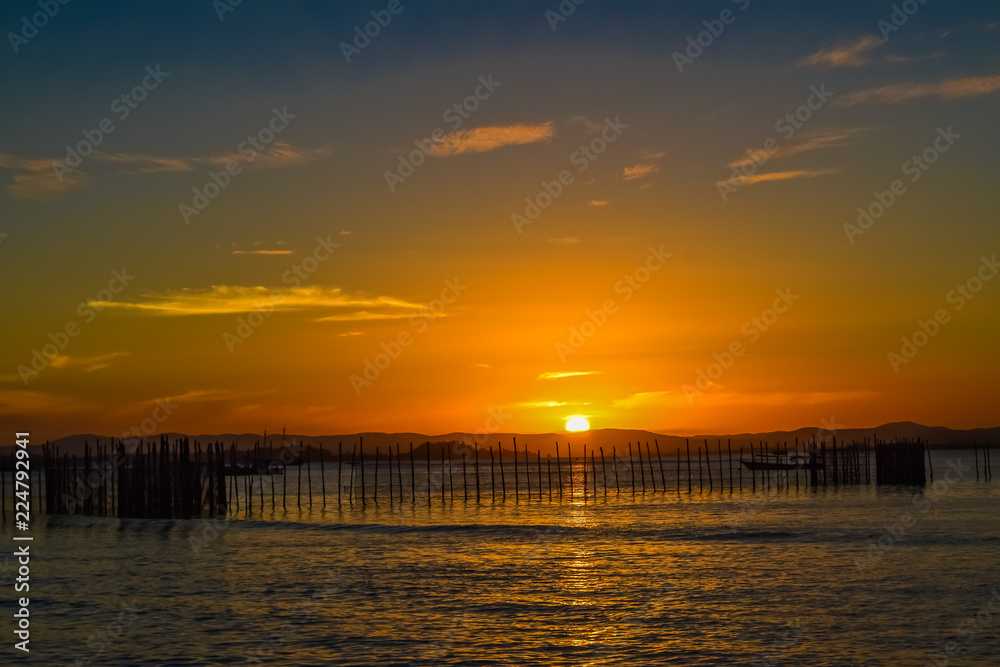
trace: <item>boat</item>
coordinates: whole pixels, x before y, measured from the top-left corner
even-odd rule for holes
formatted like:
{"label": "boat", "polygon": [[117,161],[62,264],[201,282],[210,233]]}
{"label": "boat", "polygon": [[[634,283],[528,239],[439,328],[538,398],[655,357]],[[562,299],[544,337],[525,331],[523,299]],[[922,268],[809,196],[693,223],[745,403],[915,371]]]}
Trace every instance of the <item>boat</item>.
{"label": "boat", "polygon": [[798,453],[790,455],[786,452],[776,452],[772,454],[763,454],[752,456],[749,460],[741,459],[741,464],[748,469],[754,471],[810,470],[823,470],[823,462],[817,459],[815,454],[808,456]]}

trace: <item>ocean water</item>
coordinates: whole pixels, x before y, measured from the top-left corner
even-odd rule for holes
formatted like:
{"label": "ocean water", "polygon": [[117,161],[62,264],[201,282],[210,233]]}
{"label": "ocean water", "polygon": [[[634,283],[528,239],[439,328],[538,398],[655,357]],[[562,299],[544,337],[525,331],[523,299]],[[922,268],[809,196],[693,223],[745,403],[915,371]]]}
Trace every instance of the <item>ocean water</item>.
{"label": "ocean water", "polygon": [[[1000,483],[976,481],[971,452],[935,452],[936,484],[925,488],[757,486],[712,493],[677,489],[668,470],[668,492],[611,490],[583,498],[581,470],[576,470],[575,496],[525,499],[523,481],[519,500],[498,501],[488,492],[466,502],[461,488],[441,499],[432,469],[431,496],[391,503],[381,488],[379,502],[337,502],[334,482],[328,481],[326,508],[321,506],[318,472],[313,471],[313,509],[307,496],[265,502],[215,520],[144,520],[43,516],[31,527],[31,653],[14,652],[10,623],[13,593],[4,597],[4,664],[212,665],[235,664],[338,665],[1000,665]],[[10,583],[17,565],[9,554],[1,564]],[[14,533],[8,514],[1,533],[8,546]],[[944,482],[950,459],[957,470]]]}

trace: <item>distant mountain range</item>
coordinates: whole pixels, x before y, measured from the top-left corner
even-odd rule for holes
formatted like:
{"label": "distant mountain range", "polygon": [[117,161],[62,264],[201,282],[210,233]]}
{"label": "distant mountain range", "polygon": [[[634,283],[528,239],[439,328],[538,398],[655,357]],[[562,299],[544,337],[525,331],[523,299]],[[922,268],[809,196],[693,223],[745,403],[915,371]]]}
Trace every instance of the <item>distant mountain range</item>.
{"label": "distant mountain range", "polygon": [[[498,445],[502,445],[504,458],[512,457],[515,439],[519,457],[528,448],[530,455],[555,456],[557,442],[560,456],[566,456],[569,447],[574,456],[581,456],[584,445],[589,450],[602,448],[609,456],[614,448],[621,452],[640,443],[655,453],[657,444],[663,454],[674,453],[688,441],[692,448],[706,445],[714,452],[720,443],[724,449],[730,444],[735,449],[763,442],[768,445],[801,443],[811,439],[835,438],[839,444],[874,438],[888,441],[920,438],[936,449],[1000,442],[1000,427],[966,430],[924,426],[911,422],[895,422],[872,428],[840,429],[834,432],[820,427],[801,428],[793,431],[775,431],[762,433],[708,434],[685,437],[642,430],[605,428],[579,433],[499,433],[478,436],[480,457],[488,458],[490,446],[497,453]],[[312,460],[316,460],[320,446],[329,455],[334,455],[340,447],[349,456],[361,442],[366,456],[373,456],[377,450],[384,455],[390,446],[407,455],[412,442],[416,456],[426,457],[426,443],[432,443],[431,456],[438,459],[442,443],[447,443],[456,454],[475,448],[476,438],[473,434],[457,432],[438,435],[414,433],[365,433],[312,436],[288,434],[284,440],[291,445],[306,446]],[[238,450],[250,449],[262,441],[262,434],[226,434],[186,435],[199,443],[222,442],[228,450],[235,443]],[[103,446],[110,442],[110,437],[91,434],[78,434],[53,441],[62,453],[82,455],[84,443],[93,444],[99,440]],[[268,433],[266,443],[276,452],[282,447],[282,435]],[[186,434],[167,433],[170,442]],[[0,451],[10,451],[9,445]]]}

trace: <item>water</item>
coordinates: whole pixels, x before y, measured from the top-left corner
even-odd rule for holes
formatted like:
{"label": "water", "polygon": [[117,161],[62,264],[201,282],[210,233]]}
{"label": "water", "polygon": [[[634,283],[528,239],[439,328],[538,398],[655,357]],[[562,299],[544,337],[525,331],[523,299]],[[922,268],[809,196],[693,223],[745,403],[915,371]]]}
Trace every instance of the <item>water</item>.
{"label": "water", "polygon": [[[313,481],[314,507],[296,497],[271,509],[268,488],[264,510],[220,520],[150,521],[76,517],[41,517],[32,528],[31,655],[16,658],[26,664],[199,665],[248,663],[315,665],[929,665],[1000,665],[1000,485],[976,481],[970,453],[938,452],[934,461],[937,480],[944,476],[948,458],[963,458],[970,470],[954,483],[925,490],[862,487],[764,490],[709,494],[670,493],[581,497],[578,478],[573,499],[495,502],[484,492],[482,502],[441,499],[432,486],[432,500],[337,505],[334,488],[327,488],[327,507],[321,510],[317,480]],[[4,522],[3,539],[11,545],[10,517]],[[4,563],[8,582],[15,566],[9,555]],[[5,619],[13,608],[8,595],[3,602]],[[12,653],[9,630],[2,651]]]}

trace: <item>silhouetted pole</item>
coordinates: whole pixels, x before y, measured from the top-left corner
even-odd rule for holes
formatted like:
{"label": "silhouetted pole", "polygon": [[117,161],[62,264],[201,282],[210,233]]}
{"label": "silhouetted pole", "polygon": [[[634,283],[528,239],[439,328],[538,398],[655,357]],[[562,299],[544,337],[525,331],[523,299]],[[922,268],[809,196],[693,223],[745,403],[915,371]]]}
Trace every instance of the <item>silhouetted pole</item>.
{"label": "silhouetted pole", "polygon": [[479,463],[478,446],[478,442],[474,443],[475,459],[475,468],[476,490],[476,500],[478,504],[480,501],[480,474]]}
{"label": "silhouetted pole", "polygon": [[652,490],[655,495],[656,492],[655,475],[652,463],[651,451],[647,441],[646,443],[647,455],[647,462],[649,467],[651,480]]}
{"label": "silhouetted pole", "polygon": [[[396,443],[397,465],[397,479],[399,491],[399,498],[401,504],[404,498],[403,483],[401,462],[400,447],[399,442]],[[391,451],[391,445],[390,447],[390,453]]]}
{"label": "silhouetted pole", "polygon": [[587,495],[587,487],[586,464],[587,460],[586,453],[586,446],[584,443],[583,448],[583,498],[586,499]]}
{"label": "silhouetted pole", "polygon": [[503,466],[502,449],[502,443],[498,441],[498,452],[499,464],[502,486],[502,492],[503,500],[506,500],[506,493],[505,474]]}
{"label": "silhouetted pole", "polygon": [[[603,451],[603,447],[601,445],[600,450],[602,462],[602,476],[603,482],[604,492],[605,498],[607,495],[607,491],[608,485],[607,480],[606,469],[605,456]],[[551,482],[550,485],[551,488]]]}
{"label": "silhouetted pole", "polygon": [[414,451],[413,444],[412,441],[409,445],[410,462],[411,476],[411,502],[415,503],[416,498],[415,495],[415,474]]}
{"label": "silhouetted pole", "polygon": [[548,490],[549,500],[552,501],[552,487],[551,464],[551,456],[547,456],[546,463],[547,472],[548,480]]}
{"label": "silhouetted pole", "polygon": [[567,443],[568,460],[569,468],[569,494],[572,499],[574,491],[573,476],[573,467],[571,449],[571,443]]}
{"label": "silhouetted pole", "polygon": [[[441,496],[442,504],[445,504],[446,484],[444,473],[445,465],[445,449],[443,445],[441,448]],[[449,446],[449,458],[450,456],[451,450]]]}
{"label": "silhouetted pole", "polygon": [[561,500],[563,494],[563,490],[561,470],[561,459],[559,451],[559,446],[557,441],[556,443],[557,465],[557,475],[559,495]]}
{"label": "silhouetted pole", "polygon": [[516,438],[514,438],[514,470],[515,492],[515,500],[517,500],[519,496],[519,487],[518,464],[518,455],[516,443]]}
{"label": "silhouetted pole", "polygon": [[[365,459],[363,447],[363,440],[359,435],[359,446],[358,446],[360,461],[361,496],[362,506],[364,506],[364,502],[366,497],[365,474],[364,461]],[[301,470],[301,461],[300,463],[300,472]]]}
{"label": "silhouetted pole", "polygon": [[543,499],[542,498],[542,474],[540,454],[540,447],[536,451],[536,465],[538,484],[538,490],[539,500]]}
{"label": "silhouetted pole", "polygon": [[632,451],[631,443],[629,441],[628,446],[630,468],[630,477],[632,493],[635,496],[636,488],[634,474],[635,471],[634,466],[634,461]]}
{"label": "silhouetted pole", "polygon": [[491,483],[492,499],[495,503],[496,498],[495,495],[495,487],[494,464],[494,459],[492,447],[493,446],[489,446],[490,459],[491,463],[490,467],[491,479]]}
{"label": "silhouetted pole", "polygon": [[645,476],[643,466],[643,462],[641,456],[641,444],[638,440],[636,446],[638,458],[640,476],[641,488],[642,495],[645,495],[646,488],[645,481]]}
{"label": "silhouetted pole", "polygon": [[463,453],[462,458],[462,480],[464,500],[468,502],[467,468],[467,453]]}
{"label": "silhouetted pole", "polygon": [[689,439],[686,438],[686,450],[687,468],[687,472],[688,488],[689,494],[692,493],[692,467],[691,463],[690,450]]}
{"label": "silhouetted pole", "polygon": [[654,438],[654,442],[657,453],[658,464],[661,472],[661,484],[664,492],[666,492],[667,488],[664,471],[662,457],[658,444],[658,440]]}
{"label": "silhouetted pole", "polygon": [[[525,462],[526,474],[527,496],[529,502],[531,497],[530,493],[531,489],[530,480],[530,459],[528,453],[528,448],[525,444]],[[540,485],[540,479],[539,482]]]}
{"label": "silhouetted pole", "polygon": [[733,494],[733,461],[732,454],[731,439],[727,439],[728,456],[729,466],[729,479],[730,493]]}

